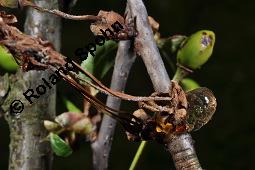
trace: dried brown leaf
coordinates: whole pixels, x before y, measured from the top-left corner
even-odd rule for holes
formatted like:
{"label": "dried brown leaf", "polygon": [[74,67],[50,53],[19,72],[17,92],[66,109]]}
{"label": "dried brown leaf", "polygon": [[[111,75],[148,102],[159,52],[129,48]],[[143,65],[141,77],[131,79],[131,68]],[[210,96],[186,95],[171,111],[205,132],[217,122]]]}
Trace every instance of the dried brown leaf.
{"label": "dried brown leaf", "polygon": [[53,45],[47,41],[43,41],[42,39],[24,34],[15,27],[8,25],[17,21],[15,16],[6,14],[2,12],[0,15],[0,44],[6,47],[19,63],[23,69],[26,71],[34,69],[41,70],[47,69],[51,64],[51,66],[56,65],[61,66],[65,64],[64,56],[54,50]]}
{"label": "dried brown leaf", "polygon": [[0,11],[0,21],[1,21],[7,24],[12,24],[17,22],[17,18],[13,15],[6,14],[4,11]]}
{"label": "dried brown leaf", "polygon": [[94,35],[102,35],[102,31],[101,33],[100,29],[105,30],[112,27],[110,26],[115,23],[117,20],[121,25],[125,25],[125,21],[123,17],[119,14],[113,11],[106,11],[100,10],[98,14],[99,17],[101,17],[101,20],[99,20],[91,24],[90,28]]}
{"label": "dried brown leaf", "polygon": [[151,27],[154,33],[158,32],[159,28],[159,24],[153,17],[149,16],[148,15],[148,20]]}

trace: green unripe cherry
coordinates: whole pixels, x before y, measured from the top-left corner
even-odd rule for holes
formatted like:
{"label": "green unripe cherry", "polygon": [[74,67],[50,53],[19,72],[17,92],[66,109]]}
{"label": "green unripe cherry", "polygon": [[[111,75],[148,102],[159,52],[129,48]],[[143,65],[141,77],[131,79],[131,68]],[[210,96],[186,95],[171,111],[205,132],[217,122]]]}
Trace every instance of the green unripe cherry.
{"label": "green unripe cherry", "polygon": [[179,51],[178,49],[177,58],[177,62],[181,65],[187,67],[191,69],[197,69],[199,68],[208,60],[212,53],[215,41],[215,36],[214,32],[207,30],[202,30],[193,34],[184,41],[181,45]]}

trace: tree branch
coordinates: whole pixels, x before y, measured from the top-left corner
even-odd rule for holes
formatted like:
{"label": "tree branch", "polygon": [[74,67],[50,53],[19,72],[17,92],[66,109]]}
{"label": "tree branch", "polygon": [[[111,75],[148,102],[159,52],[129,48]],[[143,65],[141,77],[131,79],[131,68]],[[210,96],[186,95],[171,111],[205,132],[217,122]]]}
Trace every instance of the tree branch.
{"label": "tree branch", "polygon": [[[37,102],[31,105],[26,102],[24,98],[22,102],[25,104],[24,111],[19,115],[13,115],[7,112],[5,116],[10,128],[10,137],[11,141],[10,146],[9,169],[12,170],[30,170],[34,169],[41,170],[46,170],[51,169],[52,159],[53,159],[50,145],[46,142],[42,142],[42,140],[48,133],[44,127],[42,120],[47,119],[52,119],[55,115],[56,88],[52,87],[51,90],[47,89],[47,93],[39,98]],[[25,32],[28,34],[46,39],[52,42],[55,47],[55,49],[60,50],[60,29],[61,25],[59,17],[54,16],[36,11],[30,7],[27,12],[27,16],[25,26]],[[9,77],[11,90],[6,103],[15,99],[20,99],[25,91],[29,89],[33,89],[35,90],[38,85],[42,84],[42,78],[48,77],[50,72],[48,71],[36,71],[22,72],[20,69],[17,74]],[[43,1],[36,1],[37,5],[47,8],[58,8],[58,0],[45,0]]]}
{"label": "tree branch", "polygon": [[31,2],[32,1],[23,0],[21,5],[24,7],[26,6],[31,7],[41,12],[49,13],[54,15],[59,16],[66,19],[77,20],[90,21],[94,21],[101,20],[101,17],[92,15],[87,15],[77,16],[68,14],[63,12],[56,9],[50,10],[44,7],[44,8],[41,6],[39,6]]}
{"label": "tree branch", "polygon": [[164,64],[160,56],[159,51],[155,42],[151,28],[151,27],[148,22],[148,15],[146,9],[141,0],[128,0],[127,2],[128,10],[128,17],[130,14],[132,18],[136,17],[136,23],[138,35],[135,39],[135,47],[137,54],[141,56],[144,62],[147,69],[149,75],[151,79],[155,90],[161,92],[169,92],[170,86],[170,80],[168,75],[164,66]]}
{"label": "tree branch", "polygon": [[[93,161],[94,169],[98,170],[102,170],[107,169],[108,165],[108,160],[111,147],[115,128],[116,124],[116,120],[115,120],[110,117],[106,115],[104,115],[103,121],[102,121],[99,133],[98,138],[92,145],[93,153]],[[110,88],[117,91],[123,91],[125,88],[130,69],[134,62],[136,57],[136,55],[131,51],[130,46],[130,41],[120,41],[119,44],[118,50],[115,62],[114,69],[111,82],[111,86]],[[120,105],[121,103],[121,99],[115,97],[109,96],[108,96],[106,105],[114,109],[119,110]]]}
{"label": "tree branch", "polygon": [[[145,7],[142,0],[127,0],[128,12],[128,16],[133,18],[136,17],[136,23],[137,27],[138,35],[135,39],[135,49],[137,53],[141,56],[144,62],[153,84],[156,91],[161,92],[168,92],[170,88],[170,80],[162,60],[155,42],[151,28],[148,22],[148,15]],[[182,134],[177,136],[173,136],[166,140],[166,146],[173,158],[177,170],[193,170],[202,169],[197,158],[193,144],[191,136],[188,134]]]}

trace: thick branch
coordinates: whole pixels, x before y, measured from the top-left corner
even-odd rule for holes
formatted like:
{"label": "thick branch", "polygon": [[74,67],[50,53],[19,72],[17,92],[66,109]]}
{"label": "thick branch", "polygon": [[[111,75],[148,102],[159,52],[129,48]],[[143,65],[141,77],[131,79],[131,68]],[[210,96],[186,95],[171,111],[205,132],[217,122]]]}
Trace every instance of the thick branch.
{"label": "thick branch", "polygon": [[[115,128],[116,124],[116,120],[115,120],[110,117],[106,115],[104,115],[104,116],[99,133],[98,138],[92,145],[93,153],[93,161],[94,169],[98,170],[102,170],[107,169],[108,165],[108,160],[111,147]],[[131,50],[130,52],[130,41],[121,41],[120,43],[119,41],[119,46],[116,58],[115,63],[114,69],[111,82],[111,89],[118,91],[123,91],[125,88],[130,69],[135,60],[136,56]],[[117,110],[119,110],[120,105],[121,103],[121,99],[110,96],[108,96],[107,101],[107,106],[108,106]]]}
{"label": "thick branch", "polygon": [[[43,126],[42,120],[54,118],[55,114],[56,88],[47,89],[46,94],[41,96],[35,103],[31,105],[22,98],[24,92],[29,89],[35,90],[38,85],[43,84],[41,79],[49,77],[49,71],[36,71],[22,72],[20,69],[17,74],[10,77],[11,90],[6,103],[10,103],[13,99],[20,99],[25,104],[23,112],[19,115],[12,115],[8,112],[5,117],[9,124],[10,130],[10,136],[11,140],[10,147],[9,170],[30,170],[35,169],[40,170],[51,169],[51,165],[53,157],[49,144],[41,140],[47,135],[47,131]],[[46,39],[52,42],[55,47],[55,49],[60,50],[60,18],[47,14],[36,11],[30,7],[27,12],[27,17],[25,25],[25,32],[28,34]],[[46,8],[58,8],[58,0],[39,0],[35,3]]]}
{"label": "thick branch", "polygon": [[168,92],[170,87],[170,80],[168,75],[164,66],[164,64],[160,56],[159,51],[155,42],[151,28],[151,27],[148,22],[148,17],[146,9],[144,5],[143,4],[142,0],[128,0],[127,2],[128,10],[128,17],[130,14],[132,18],[136,17],[136,23],[138,35],[135,39],[135,47],[137,54],[141,56],[144,62],[148,72],[153,84],[155,90],[161,92]]}
{"label": "thick branch", "polygon": [[[148,22],[148,15],[145,7],[142,0],[127,0],[128,11],[128,17],[136,17],[136,23],[137,27],[138,35],[135,39],[135,47],[137,52],[142,58],[145,64],[153,84],[156,91],[163,92],[168,92],[170,87],[170,81],[157,47],[153,37],[153,34],[150,26]],[[198,159],[196,155],[195,150],[192,144],[192,137],[188,134],[181,134],[181,135],[171,137],[171,138],[167,139],[166,144],[167,148],[171,154],[175,163],[176,169],[194,170],[201,169]]]}

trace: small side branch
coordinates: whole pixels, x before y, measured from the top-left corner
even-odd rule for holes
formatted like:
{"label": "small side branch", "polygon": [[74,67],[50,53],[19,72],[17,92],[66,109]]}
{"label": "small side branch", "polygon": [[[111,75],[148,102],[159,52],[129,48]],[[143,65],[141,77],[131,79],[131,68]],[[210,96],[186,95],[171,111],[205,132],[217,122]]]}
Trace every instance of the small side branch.
{"label": "small side branch", "polygon": [[[103,121],[102,121],[99,133],[98,138],[93,144],[92,142],[93,156],[93,161],[94,169],[97,170],[107,169],[108,165],[108,161],[109,155],[111,148],[114,132],[116,124],[116,120],[115,120],[110,117],[106,115],[104,115]],[[135,60],[136,56],[130,48],[130,41],[121,41],[120,43],[119,41],[119,46],[116,58],[115,63],[114,69],[111,82],[111,89],[118,91],[123,91],[125,88],[127,80],[131,67],[133,64]],[[121,99],[110,96],[108,96],[107,101],[107,106],[117,110],[119,110],[120,105],[121,103]]]}
{"label": "small side branch", "polygon": [[25,7],[25,6],[34,8],[35,9],[41,12],[44,12],[59,16],[66,19],[76,20],[93,21],[101,20],[101,17],[92,15],[80,15],[82,16],[71,15],[55,9],[54,10],[50,10],[45,8],[40,7],[35,4],[31,2],[26,0],[22,0],[21,2],[21,6]]}

